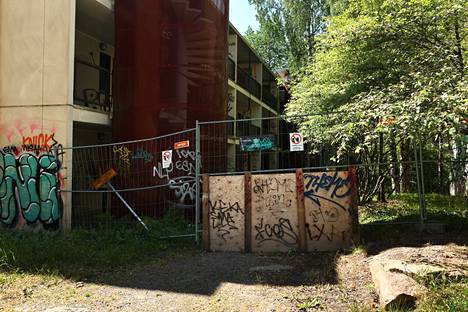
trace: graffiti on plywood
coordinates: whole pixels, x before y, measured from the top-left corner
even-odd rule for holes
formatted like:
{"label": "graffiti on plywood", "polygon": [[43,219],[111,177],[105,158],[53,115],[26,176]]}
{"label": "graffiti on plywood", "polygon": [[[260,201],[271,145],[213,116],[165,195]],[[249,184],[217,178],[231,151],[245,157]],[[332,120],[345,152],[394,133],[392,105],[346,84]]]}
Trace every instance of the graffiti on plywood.
{"label": "graffiti on plywood", "polygon": [[286,251],[292,248],[296,248],[298,243],[298,224],[295,174],[278,174],[274,175],[253,175],[252,181],[252,251]]}
{"label": "graffiti on plywood", "polygon": [[306,222],[306,234],[309,250],[327,250],[347,246],[350,244],[353,238],[353,221],[356,217],[353,204],[353,197],[355,190],[354,175],[352,172],[338,171],[333,172],[307,173],[304,174]]}
{"label": "graffiti on plywood", "polygon": [[210,177],[210,195],[208,205],[209,225],[211,248],[214,251],[244,251],[244,237],[245,229],[244,224],[245,220],[244,189],[244,176],[229,176],[227,177]]}

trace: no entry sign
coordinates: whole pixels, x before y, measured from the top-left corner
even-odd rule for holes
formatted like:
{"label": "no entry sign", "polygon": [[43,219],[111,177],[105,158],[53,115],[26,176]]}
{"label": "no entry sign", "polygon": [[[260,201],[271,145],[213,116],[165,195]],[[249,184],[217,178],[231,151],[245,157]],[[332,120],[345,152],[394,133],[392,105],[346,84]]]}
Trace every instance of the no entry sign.
{"label": "no entry sign", "polygon": [[162,167],[165,169],[170,167],[172,162],[172,150],[162,151]]}
{"label": "no entry sign", "polygon": [[301,133],[290,133],[290,151],[304,151],[304,146],[303,137]]}

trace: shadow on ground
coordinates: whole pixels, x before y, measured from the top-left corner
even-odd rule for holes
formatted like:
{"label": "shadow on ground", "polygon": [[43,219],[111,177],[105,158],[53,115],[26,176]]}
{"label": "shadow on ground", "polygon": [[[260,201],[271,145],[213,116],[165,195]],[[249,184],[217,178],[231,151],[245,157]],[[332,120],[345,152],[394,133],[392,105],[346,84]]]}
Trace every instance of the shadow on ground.
{"label": "shadow on ground", "polygon": [[192,256],[174,261],[170,261],[167,265],[158,268],[151,265],[142,266],[132,269],[122,270],[99,276],[92,280],[98,283],[134,288],[209,295],[213,294],[222,283],[230,283],[248,285],[301,286],[301,285],[336,284],[337,280],[335,269],[334,255],[329,253],[320,253],[304,255],[270,255],[266,256],[249,254],[231,253],[209,253],[199,252]]}
{"label": "shadow on ground", "polygon": [[[164,241],[138,233],[113,232],[105,234],[97,232],[74,233],[70,235],[47,233],[32,233],[0,230],[0,275],[21,272],[36,274],[46,272],[63,276],[77,282],[83,281],[134,289],[154,290],[205,295],[211,295],[224,283],[248,285],[293,286],[306,286],[332,284],[338,284],[336,263],[337,253],[314,253],[302,254],[296,253],[267,255],[232,253],[206,253],[195,247],[191,241]],[[441,245],[453,243],[461,245],[468,245],[468,224],[465,219],[456,217],[444,221],[445,227],[435,227],[435,231],[420,231],[418,224],[398,224],[410,220],[417,220],[417,216],[409,216],[387,222],[372,223],[361,225],[361,243],[371,255],[393,247],[411,247],[424,246],[428,244]]]}
{"label": "shadow on ground", "polygon": [[419,215],[411,215],[395,219],[385,222],[380,221],[361,225],[361,242],[366,248],[369,255],[374,255],[391,248],[400,247],[420,247],[428,245],[440,245],[455,244],[464,246],[468,245],[468,223],[467,219],[456,216],[452,216],[432,214],[428,216],[428,221],[422,226],[419,221]]}

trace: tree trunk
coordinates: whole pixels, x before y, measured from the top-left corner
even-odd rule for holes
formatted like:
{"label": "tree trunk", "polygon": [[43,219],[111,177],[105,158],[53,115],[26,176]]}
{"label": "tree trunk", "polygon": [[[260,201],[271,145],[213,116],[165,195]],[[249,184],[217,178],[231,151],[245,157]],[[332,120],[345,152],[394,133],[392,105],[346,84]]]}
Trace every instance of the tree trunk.
{"label": "tree trunk", "polygon": [[386,202],[385,189],[385,179],[383,176],[383,165],[382,165],[384,161],[384,140],[383,135],[381,132],[379,139],[379,150],[378,163],[379,161],[378,170],[378,175],[379,179],[383,179],[380,185],[378,193],[378,197],[379,201],[383,203]]}
{"label": "tree trunk", "polygon": [[396,142],[395,133],[393,132],[390,139],[390,150],[391,166],[392,186],[393,190],[397,193],[401,193],[400,180],[400,169],[398,163],[397,145]]}
{"label": "tree trunk", "polygon": [[411,164],[408,162],[412,160],[411,159],[410,140],[406,139],[402,140],[401,147],[401,171],[400,188],[401,192],[406,193],[412,192],[411,191]]}

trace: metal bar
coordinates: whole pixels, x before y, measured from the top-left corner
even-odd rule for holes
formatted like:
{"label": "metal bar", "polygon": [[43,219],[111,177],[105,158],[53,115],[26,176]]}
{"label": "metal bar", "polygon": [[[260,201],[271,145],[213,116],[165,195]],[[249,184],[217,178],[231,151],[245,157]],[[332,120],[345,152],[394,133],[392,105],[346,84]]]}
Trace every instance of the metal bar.
{"label": "metal bar", "polygon": [[[322,113],[308,114],[291,116],[283,115],[279,115],[271,117],[262,117],[246,119],[235,119],[235,121],[240,122],[246,122],[258,120],[262,120],[283,119],[283,120],[290,119],[306,117],[321,116],[336,114],[338,114],[341,112],[333,111],[331,112]],[[232,120],[223,120],[219,121],[211,121],[199,122],[200,125],[209,124],[219,124],[233,122]]]}
{"label": "metal bar", "polygon": [[74,147],[63,148],[64,150],[77,149],[93,148],[100,147],[108,147],[118,145],[147,142],[149,141],[156,140],[169,137],[172,137],[179,134],[182,134],[195,131],[197,129],[195,128],[189,128],[191,129],[184,130],[161,136],[144,139],[129,141],[120,142],[103,144],[95,145],[80,146]]}
{"label": "metal bar", "polygon": [[185,235],[179,235],[165,236],[161,236],[160,239],[165,239],[178,238],[182,238],[193,237],[197,235],[195,234],[187,234]]}
{"label": "metal bar", "polygon": [[196,140],[195,153],[196,171],[195,176],[196,190],[195,221],[195,240],[198,245],[199,243],[199,235],[198,231],[200,218],[200,175],[201,163],[200,165],[201,157],[200,152],[201,148],[200,143],[201,145],[200,125],[198,120],[196,120]]}
{"label": "metal bar", "polygon": [[421,218],[421,223],[426,223],[427,219],[427,208],[425,196],[425,185],[424,172],[424,168],[422,160],[423,160],[421,138],[419,134],[419,159],[420,167],[421,187],[421,192],[422,197],[421,198],[422,206],[420,207],[421,211],[420,210]]}
{"label": "metal bar", "polygon": [[[318,166],[316,167],[304,167],[303,170],[305,171],[327,169],[332,169],[347,168],[353,166],[360,167],[380,165],[397,164],[404,164],[402,163],[414,164],[416,161],[405,161],[403,162],[395,162],[381,163],[359,164],[352,164],[354,163],[343,165]],[[265,173],[288,172],[295,172],[297,168],[287,168],[285,169],[275,169],[259,170],[255,170],[249,171],[253,174],[258,173]],[[214,173],[210,173],[209,176],[213,176],[234,175],[243,175],[245,171],[240,171],[238,172],[234,172]]]}
{"label": "metal bar", "polygon": [[413,145],[414,155],[416,163],[417,186],[417,187],[420,210],[420,223],[421,225],[423,224],[422,211],[423,202],[422,204],[421,182],[420,175],[419,162],[419,158],[416,145],[416,140],[414,140]]}
{"label": "metal bar", "polygon": [[[140,191],[156,189],[161,188],[183,184],[185,182],[176,182],[169,184],[170,183],[165,184],[152,186],[144,187],[133,188],[123,189],[118,189],[117,191],[121,193],[123,192],[127,192]],[[112,193],[112,191],[106,190],[61,190],[62,193]]]}
{"label": "metal bar", "polygon": [[142,224],[145,229],[149,232],[149,230],[147,226],[146,225],[136,213],[125,200],[115,189],[109,181],[107,184],[107,185],[117,196],[138,221]]}

